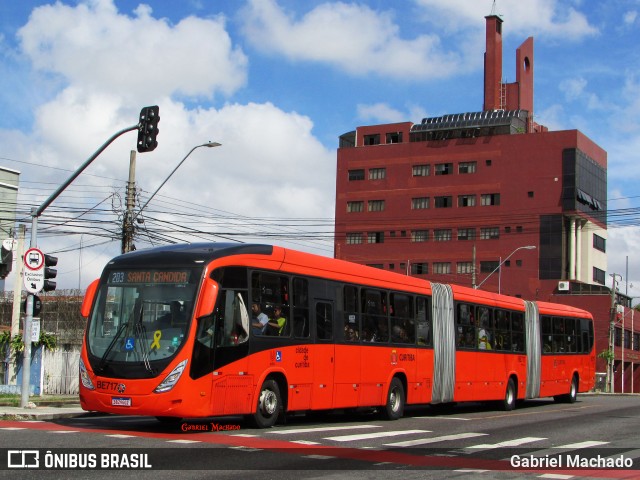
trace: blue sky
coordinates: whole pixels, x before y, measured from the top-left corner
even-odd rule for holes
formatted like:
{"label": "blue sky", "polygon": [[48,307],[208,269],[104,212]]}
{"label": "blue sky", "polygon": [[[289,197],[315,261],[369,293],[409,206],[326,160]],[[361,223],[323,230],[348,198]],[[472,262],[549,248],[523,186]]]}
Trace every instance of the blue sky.
{"label": "blue sky", "polygon": [[[212,140],[223,144],[219,149],[197,149],[146,208],[136,241],[138,248],[176,239],[196,240],[217,238],[274,243],[331,256],[335,189],[335,165],[338,136],[361,125],[401,121],[419,122],[423,117],[482,110],[484,19],[494,9],[493,0],[342,1],[248,0],[135,1],[105,0],[51,2],[0,0],[0,166],[21,171],[20,214],[39,204],[113,133],[136,123],[141,106],[159,104],[161,119],[157,150],[137,156],[136,173],[139,199],[142,204],[193,146]],[[609,209],[619,213],[608,231],[609,271],[625,275],[627,255],[630,279],[639,278],[628,293],[640,295],[640,265],[637,221],[640,136],[640,0],[593,1],[589,0],[497,0],[494,11],[503,17],[503,74],[507,83],[515,80],[515,49],[530,35],[535,41],[535,120],[551,129],[579,129],[609,153]],[[39,247],[60,253],[59,282],[65,288],[84,288],[109,258],[120,252],[119,231],[131,149],[135,149],[135,132],[118,138],[43,215],[39,232]],[[64,222],[64,228],[50,226]]]}

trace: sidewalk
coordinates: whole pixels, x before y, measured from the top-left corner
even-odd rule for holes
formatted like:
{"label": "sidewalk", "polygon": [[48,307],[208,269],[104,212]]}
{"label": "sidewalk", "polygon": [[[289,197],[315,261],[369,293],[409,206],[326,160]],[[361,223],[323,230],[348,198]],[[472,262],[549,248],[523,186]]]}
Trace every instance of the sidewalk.
{"label": "sidewalk", "polygon": [[37,398],[35,401],[35,407],[33,407],[33,397],[30,398],[30,404],[33,408],[24,408],[19,406],[14,406],[15,402],[4,402],[0,401],[0,420],[50,420],[60,418],[67,418],[79,416],[88,413],[81,409],[78,396],[71,396],[67,398],[58,398],[50,401],[45,398]]}
{"label": "sidewalk", "polygon": [[81,408],[79,404],[76,406],[63,406],[59,407],[49,406],[38,406],[34,408],[11,407],[7,406],[0,406],[0,421],[5,420],[50,420],[54,419],[76,417],[88,413]]}

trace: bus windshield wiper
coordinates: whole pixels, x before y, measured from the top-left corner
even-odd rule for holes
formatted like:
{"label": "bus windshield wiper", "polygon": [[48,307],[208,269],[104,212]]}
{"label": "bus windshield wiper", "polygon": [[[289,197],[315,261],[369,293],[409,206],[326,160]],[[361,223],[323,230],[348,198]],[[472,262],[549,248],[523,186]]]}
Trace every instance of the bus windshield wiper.
{"label": "bus windshield wiper", "polygon": [[96,370],[103,371],[108,357],[116,343],[128,325],[128,323],[121,324],[116,333],[116,334],[108,346],[105,352],[101,358],[100,362]]}

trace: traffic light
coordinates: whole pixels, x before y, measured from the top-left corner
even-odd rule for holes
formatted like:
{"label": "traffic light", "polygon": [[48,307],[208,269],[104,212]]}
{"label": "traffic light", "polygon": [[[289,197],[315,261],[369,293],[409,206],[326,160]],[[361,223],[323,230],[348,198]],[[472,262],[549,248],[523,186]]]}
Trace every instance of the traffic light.
{"label": "traffic light", "polygon": [[13,255],[12,249],[7,249],[3,241],[1,248],[0,255],[0,279],[6,278],[11,271],[12,267]]}
{"label": "traffic light", "polygon": [[158,106],[143,107],[140,113],[140,120],[138,126],[138,131],[137,150],[139,153],[153,151],[158,145],[156,138],[159,132],[158,123],[160,119]]}
{"label": "traffic light", "polygon": [[57,276],[57,269],[50,267],[55,267],[58,262],[58,258],[51,255],[45,254],[44,257],[44,279],[45,277],[43,289],[45,292],[55,290],[56,286],[56,282],[52,280]]}

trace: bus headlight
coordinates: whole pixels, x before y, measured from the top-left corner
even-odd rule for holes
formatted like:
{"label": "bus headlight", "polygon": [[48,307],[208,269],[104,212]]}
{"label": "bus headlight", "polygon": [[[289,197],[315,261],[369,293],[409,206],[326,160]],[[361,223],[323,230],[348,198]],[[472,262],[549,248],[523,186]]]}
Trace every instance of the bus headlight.
{"label": "bus headlight", "polygon": [[168,391],[172,389],[175,385],[181,376],[187,364],[187,360],[185,359],[176,366],[156,388],[154,391],[156,393],[163,393]]}
{"label": "bus headlight", "polygon": [[82,385],[86,388],[90,390],[94,390],[96,388],[91,380],[84,363],[82,359],[83,358],[80,358],[79,365],[79,372]]}

